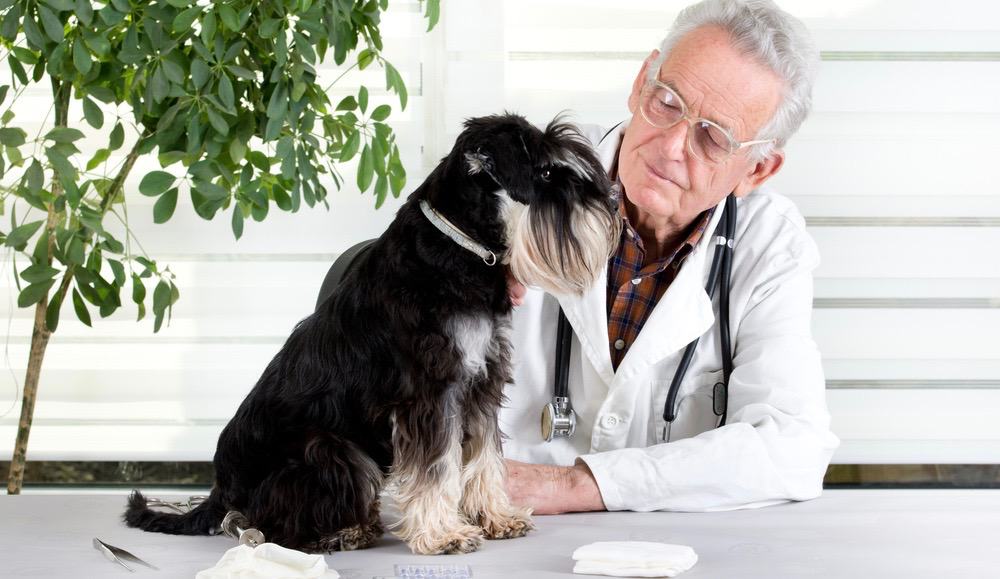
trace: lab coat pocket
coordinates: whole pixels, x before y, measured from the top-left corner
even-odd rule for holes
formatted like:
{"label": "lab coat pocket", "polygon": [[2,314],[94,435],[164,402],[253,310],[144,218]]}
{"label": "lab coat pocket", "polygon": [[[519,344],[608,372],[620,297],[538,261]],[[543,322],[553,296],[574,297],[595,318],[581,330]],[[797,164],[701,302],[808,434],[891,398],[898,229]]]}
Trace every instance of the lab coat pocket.
{"label": "lab coat pocket", "polygon": [[694,390],[681,391],[681,397],[677,404],[677,415],[673,424],[667,429],[669,433],[668,441],[675,441],[680,439],[692,437],[715,428],[718,423],[719,417],[713,412],[713,399],[714,387],[717,382],[721,381],[723,373],[719,370],[698,375],[693,382]]}

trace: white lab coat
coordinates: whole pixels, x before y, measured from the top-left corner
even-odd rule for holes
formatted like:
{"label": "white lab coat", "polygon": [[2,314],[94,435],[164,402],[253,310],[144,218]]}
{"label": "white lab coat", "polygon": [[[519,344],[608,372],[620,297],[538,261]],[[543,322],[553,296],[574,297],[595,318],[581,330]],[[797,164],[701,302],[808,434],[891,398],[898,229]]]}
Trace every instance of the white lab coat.
{"label": "white lab coat", "polygon": [[[830,432],[821,357],[809,331],[813,293],[812,272],[819,263],[818,251],[797,208],[786,198],[762,188],[739,200],[731,289],[731,333],[736,348],[730,384],[727,424],[719,429],[712,408],[712,387],[721,377],[722,361],[714,305],[704,290],[714,251],[713,235],[722,210],[716,210],[706,232],[654,309],[616,372],[612,369],[607,328],[606,270],[585,295],[554,297],[532,288],[513,315],[514,383],[506,389],[508,400],[500,416],[501,429],[510,437],[504,444],[505,457],[527,462],[568,465],[582,459],[593,472],[608,510],[712,511],[764,506],[790,500],[806,500],[820,496],[824,474],[839,440]],[[574,330],[569,378],[570,399],[578,417],[575,436],[545,442],[540,433],[540,414],[553,395],[557,308],[560,303]],[[678,395],[678,414],[670,429],[669,442],[662,443],[664,401],[684,347],[698,335],[702,335]],[[610,131],[582,126],[606,168],[612,166],[626,123]]]}

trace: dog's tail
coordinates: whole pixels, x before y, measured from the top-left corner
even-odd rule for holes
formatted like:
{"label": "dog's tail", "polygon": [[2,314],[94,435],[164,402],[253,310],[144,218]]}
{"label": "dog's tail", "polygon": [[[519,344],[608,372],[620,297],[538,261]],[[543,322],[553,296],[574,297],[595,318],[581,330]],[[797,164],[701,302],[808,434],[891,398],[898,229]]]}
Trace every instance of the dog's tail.
{"label": "dog's tail", "polygon": [[153,532],[184,535],[205,535],[217,532],[226,512],[218,490],[213,488],[210,497],[186,513],[170,513],[155,511],[149,508],[147,500],[138,490],[134,490],[128,499],[128,504],[123,517],[127,526]]}

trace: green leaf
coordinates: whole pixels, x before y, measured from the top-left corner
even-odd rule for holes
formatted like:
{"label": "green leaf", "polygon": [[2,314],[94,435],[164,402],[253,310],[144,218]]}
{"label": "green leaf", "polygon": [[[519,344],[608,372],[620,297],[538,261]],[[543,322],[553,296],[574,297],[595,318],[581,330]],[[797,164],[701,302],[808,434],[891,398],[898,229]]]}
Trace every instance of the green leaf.
{"label": "green leaf", "polygon": [[102,128],[104,120],[104,116],[101,109],[93,100],[86,96],[83,100],[83,110],[85,119],[90,125],[96,129]]}
{"label": "green leaf", "polygon": [[25,178],[28,189],[32,194],[37,194],[41,191],[44,184],[44,175],[42,165],[37,159],[33,159],[31,164],[25,173]]}
{"label": "green leaf", "polygon": [[138,307],[138,316],[136,321],[139,321],[143,319],[145,315],[145,307],[144,302],[146,294],[146,289],[141,279],[137,274],[133,273],[132,276],[133,287],[132,292],[132,298]]}
{"label": "green leaf", "polygon": [[25,14],[23,22],[23,30],[30,47],[39,50],[44,49],[48,41],[35,19],[30,13]]}
{"label": "green leaf", "polygon": [[82,75],[87,75],[90,71],[93,64],[89,53],[81,40],[78,38],[73,44],[73,60],[76,70]]}
{"label": "green leaf", "polygon": [[78,265],[83,265],[85,256],[85,253],[83,243],[79,237],[74,236],[70,241],[66,254],[67,260],[70,263]]}
{"label": "green leaf", "polygon": [[427,31],[432,30],[439,20],[440,14],[440,0],[427,0],[427,4],[425,13],[425,17],[429,19]]}
{"label": "green leaf", "polygon": [[352,158],[357,152],[360,146],[360,140],[361,136],[359,131],[355,129],[349,134],[346,142],[340,152],[339,161],[344,162]]}
{"label": "green leaf", "polygon": [[358,101],[361,112],[364,113],[366,112],[368,101],[368,90],[366,86],[361,86],[359,90]]}
{"label": "green leaf", "polygon": [[206,62],[199,58],[195,58],[191,64],[191,77],[196,90],[200,90],[206,83],[210,76],[210,70]]}
{"label": "green leaf", "polygon": [[375,121],[382,121],[386,119],[389,115],[391,111],[391,107],[387,104],[383,104],[376,107],[371,115],[371,119]]}
{"label": "green leaf", "polygon": [[336,110],[346,110],[348,111],[356,109],[358,105],[357,101],[353,95],[348,95],[341,100],[337,105]]}
{"label": "green leaf", "polygon": [[154,219],[154,223],[159,224],[167,222],[172,216],[176,207],[178,195],[178,188],[174,187],[169,190],[158,199],[153,208]]}
{"label": "green leaf", "polygon": [[13,42],[16,38],[21,19],[22,14],[20,5],[15,5],[7,11],[0,26],[0,36],[9,41]]}
{"label": "green leaf", "polygon": [[400,100],[401,109],[405,110],[407,99],[407,91],[404,82],[396,69],[389,63],[385,61],[385,69],[387,89],[391,89],[396,92]]}
{"label": "green leaf", "polygon": [[163,101],[167,96],[170,88],[170,84],[165,75],[162,66],[155,67],[155,69],[150,80],[150,86],[154,102],[159,103]]}
{"label": "green leaf", "polygon": [[18,147],[24,144],[26,140],[26,133],[22,128],[8,127],[0,128],[0,144],[1,144],[7,147]]}
{"label": "green leaf", "polygon": [[163,58],[160,63],[168,80],[172,83],[183,86],[186,80],[186,76],[182,66],[170,58]]}
{"label": "green leaf", "polygon": [[219,80],[218,89],[219,97],[228,112],[235,113],[235,98],[233,85],[227,75],[223,74]]}
{"label": "green leaf", "polygon": [[75,10],[76,6],[73,0],[41,0],[41,4],[42,3],[58,11],[68,11]]}
{"label": "green leaf", "polygon": [[255,167],[264,172],[268,172],[270,169],[270,163],[267,157],[264,153],[257,151],[252,151],[246,155],[248,159]]}
{"label": "green leaf", "polygon": [[37,63],[39,59],[37,54],[34,51],[18,46],[11,47],[11,51],[16,58],[23,64],[32,65]]}
{"label": "green leaf", "polygon": [[93,8],[90,0],[75,0],[74,8],[75,14],[80,21],[87,26],[90,26],[93,20]]}
{"label": "green leaf", "polygon": [[195,21],[202,11],[200,6],[195,5],[180,12],[174,19],[172,26],[174,32],[185,32],[190,30],[194,21]]}
{"label": "green leaf", "polygon": [[92,158],[88,162],[86,167],[88,171],[92,171],[92,170],[102,163],[107,160],[110,154],[110,150],[106,148],[103,148],[98,150]]}
{"label": "green leaf", "polygon": [[205,44],[209,44],[213,42],[217,29],[217,19],[214,12],[208,12],[202,20],[201,38]]}
{"label": "green leaf", "polygon": [[39,5],[38,10],[43,29],[48,37],[53,41],[57,43],[61,43],[64,37],[64,26],[54,12],[45,6]]}
{"label": "green leaf", "polygon": [[85,136],[80,130],[67,127],[56,127],[51,130],[45,135],[45,139],[53,141],[57,143],[71,143],[77,140],[84,138]]}
{"label": "green leaf", "polygon": [[40,220],[22,225],[13,229],[7,236],[5,242],[5,246],[14,248],[20,251],[34,235],[43,224],[45,220]]}
{"label": "green leaf", "polygon": [[371,184],[374,172],[374,167],[373,156],[370,147],[366,144],[362,150],[361,157],[357,173],[357,183],[360,191],[364,192]]}
{"label": "green leaf", "polygon": [[52,297],[46,309],[46,326],[49,332],[55,332],[57,329],[59,321],[59,316],[62,303],[63,295],[58,292],[56,292]]}
{"label": "green leaf", "polygon": [[269,119],[283,118],[287,110],[288,96],[288,92],[285,83],[280,82],[272,93],[268,105],[266,113]]}
{"label": "green leaf", "polygon": [[8,58],[8,64],[10,67],[13,74],[17,77],[18,81],[22,84],[28,84],[29,80],[25,71],[23,67],[19,61],[15,58]]}
{"label": "green leaf", "polygon": [[36,283],[26,286],[20,293],[18,297],[18,307],[25,308],[33,305],[41,301],[46,297],[51,286],[56,282],[53,279],[46,282]]}
{"label": "green leaf", "polygon": [[93,53],[101,57],[110,57],[111,45],[108,39],[99,33],[94,33],[84,29],[83,36],[84,42]]}
{"label": "green leaf", "polygon": [[284,22],[284,20],[270,18],[272,19],[265,19],[259,27],[259,35],[263,38],[272,38],[276,35],[279,28]]}
{"label": "green leaf", "polygon": [[91,317],[87,308],[79,292],[74,287],[72,296],[75,313],[80,321],[89,327],[92,327]]}
{"label": "green leaf", "polygon": [[124,267],[120,261],[113,259],[108,259],[107,262],[114,274],[115,280],[114,285],[119,286],[123,286],[125,281],[125,274]]}
{"label": "green leaf", "polygon": [[51,280],[60,273],[60,270],[44,264],[33,264],[20,273],[20,277],[30,284]]}
{"label": "green leaf", "polygon": [[240,28],[238,16],[234,9],[227,5],[223,5],[218,8],[219,17],[222,21],[225,27],[234,32],[239,32]]}
{"label": "green leaf", "polygon": [[363,70],[374,60],[375,54],[374,52],[367,48],[365,48],[358,53],[357,59],[359,70]]}
{"label": "green leaf", "polygon": [[216,111],[212,108],[209,107],[205,109],[209,122],[214,129],[221,135],[228,135],[229,129],[229,125],[221,114]]}
{"label": "green leaf", "polygon": [[153,299],[153,310],[154,314],[162,314],[170,303],[170,288],[166,281],[161,279],[157,284],[154,290]]}
{"label": "green leaf", "polygon": [[248,69],[244,67],[234,65],[230,65],[226,68],[236,76],[247,80],[256,82],[257,77],[255,73]]}
{"label": "green leaf", "polygon": [[244,228],[244,218],[242,210],[238,205],[234,205],[231,223],[232,230],[234,234],[234,238],[238,240],[242,236]]}
{"label": "green leaf", "polygon": [[156,196],[161,194],[168,190],[174,183],[176,179],[173,174],[163,171],[154,171],[145,175],[140,183],[139,188],[140,193],[147,196]]}
{"label": "green leaf", "polygon": [[379,175],[376,181],[374,190],[376,197],[376,209],[380,208],[387,197],[388,183],[385,175]]}
{"label": "green leaf", "polygon": [[230,194],[229,190],[214,183],[208,182],[196,182],[194,188],[196,191],[210,201],[218,201],[228,198]]}
{"label": "green leaf", "polygon": [[234,163],[238,163],[244,159],[247,149],[246,144],[241,138],[235,138],[229,143],[228,151],[230,158]]}
{"label": "green leaf", "polygon": [[124,140],[124,130],[122,125],[119,121],[114,127],[110,135],[109,146],[108,148],[112,151],[119,149],[122,145]]}

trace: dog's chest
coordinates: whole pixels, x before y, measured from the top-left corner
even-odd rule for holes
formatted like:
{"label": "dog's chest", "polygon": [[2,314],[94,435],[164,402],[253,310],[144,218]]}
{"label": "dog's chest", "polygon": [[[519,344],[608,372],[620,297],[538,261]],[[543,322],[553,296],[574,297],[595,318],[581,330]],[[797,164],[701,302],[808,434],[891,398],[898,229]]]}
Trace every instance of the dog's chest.
{"label": "dog's chest", "polygon": [[491,315],[471,316],[460,315],[452,317],[446,325],[446,329],[449,333],[461,356],[461,363],[470,378],[486,371],[486,364],[494,338],[495,325]]}

